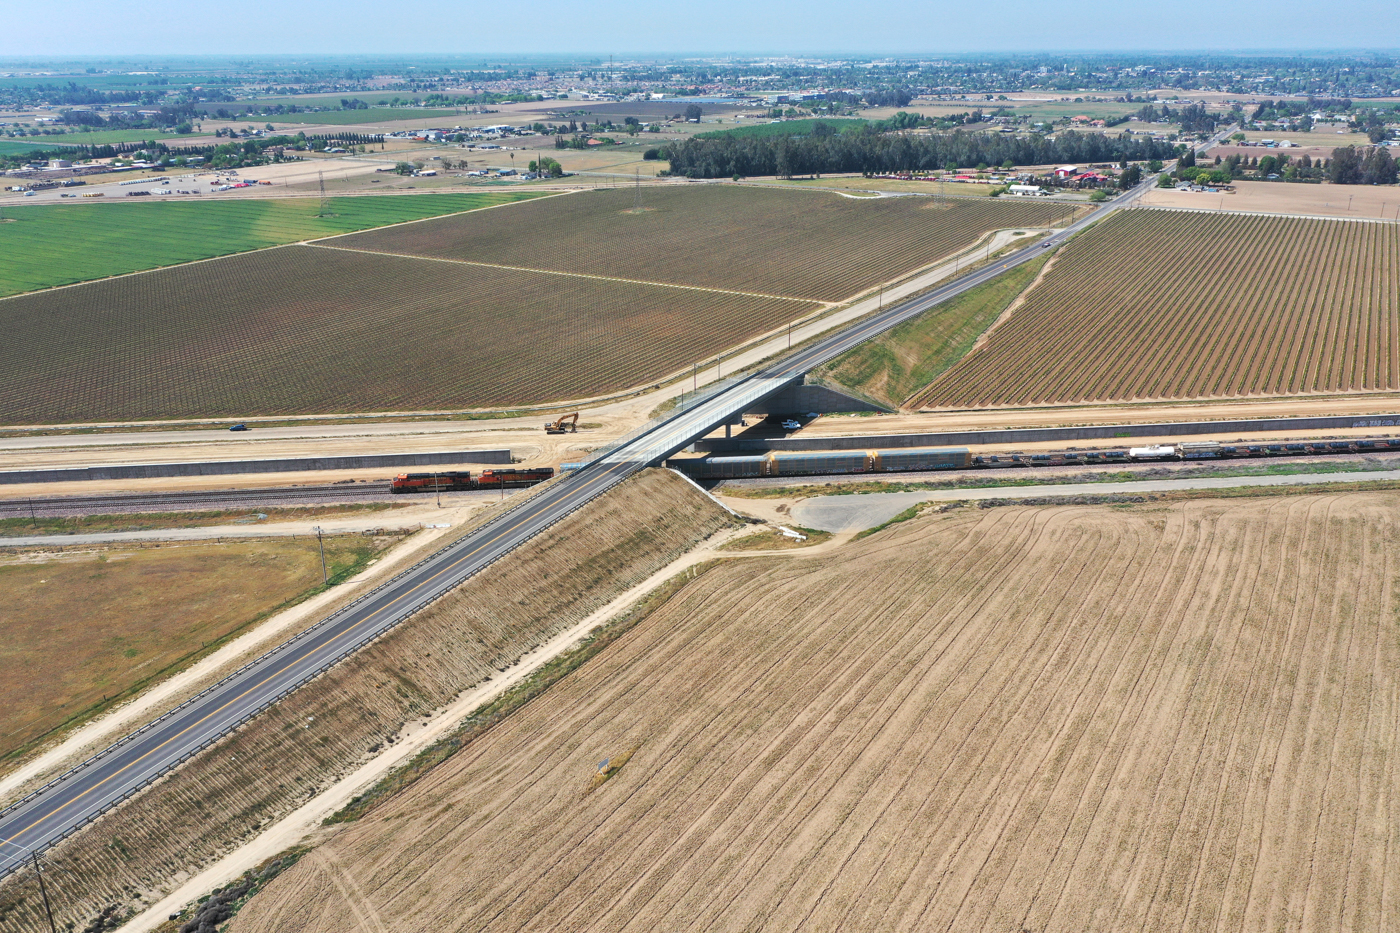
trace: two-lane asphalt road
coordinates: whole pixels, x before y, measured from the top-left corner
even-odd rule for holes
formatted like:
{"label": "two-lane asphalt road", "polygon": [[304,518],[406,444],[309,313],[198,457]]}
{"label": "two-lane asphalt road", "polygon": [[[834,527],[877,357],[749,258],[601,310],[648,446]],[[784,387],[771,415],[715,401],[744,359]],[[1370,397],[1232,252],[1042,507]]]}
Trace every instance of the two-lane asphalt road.
{"label": "two-lane asphalt road", "polygon": [[0,878],[19,867],[32,851],[40,850],[69,834],[151,782],[522,543],[636,471],[661,460],[732,419],[818,365],[901,322],[1039,255],[1089,224],[1131,203],[1156,180],[1150,176],[1137,188],[1050,237],[932,291],[857,322],[673,415],[596,457],[585,469],[555,481],[476,531],[397,576],[304,633],[253,662],[144,729],[128,737],[0,813]]}

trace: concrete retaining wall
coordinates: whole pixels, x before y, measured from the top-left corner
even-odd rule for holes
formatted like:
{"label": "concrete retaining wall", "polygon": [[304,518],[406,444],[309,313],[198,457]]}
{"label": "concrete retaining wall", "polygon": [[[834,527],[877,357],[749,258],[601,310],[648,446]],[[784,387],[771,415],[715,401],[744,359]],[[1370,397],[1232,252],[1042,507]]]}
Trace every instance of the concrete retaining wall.
{"label": "concrete retaining wall", "polygon": [[1288,432],[1334,428],[1375,428],[1379,433],[1400,426],[1400,414],[1365,416],[1336,416],[1142,424],[1109,425],[915,434],[868,435],[847,437],[702,439],[695,443],[696,452],[737,453],[881,448],[992,445],[1011,445],[1039,441],[1070,441],[1141,437],[1207,435],[1224,440],[1241,434],[1260,432]]}
{"label": "concrete retaining wall", "polygon": [[825,386],[810,384],[797,384],[784,389],[754,404],[749,413],[788,415],[802,415],[813,412],[820,413],[837,413],[871,411],[888,413],[888,409]]}
{"label": "concrete retaining wall", "polygon": [[428,453],[394,454],[355,456],[175,463],[124,464],[79,468],[13,471],[0,471],[0,485],[6,484],[240,474],[363,469],[382,467],[407,467],[460,464],[508,464],[512,462],[509,449],[497,449]]}

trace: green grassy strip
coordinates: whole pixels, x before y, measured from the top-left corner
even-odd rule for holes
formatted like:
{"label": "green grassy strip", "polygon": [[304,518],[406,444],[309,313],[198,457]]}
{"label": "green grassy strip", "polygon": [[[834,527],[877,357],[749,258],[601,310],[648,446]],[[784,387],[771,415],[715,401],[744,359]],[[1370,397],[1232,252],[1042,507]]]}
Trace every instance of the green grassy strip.
{"label": "green grassy strip", "polygon": [[1051,484],[1086,484],[1117,483],[1147,480],[1220,477],[1322,474],[1400,470],[1400,460],[1375,461],[1327,461],[1312,463],[1288,462],[1256,463],[1226,467],[1204,467],[1169,470],[1161,468],[1137,471],[1120,470],[1059,476],[1034,473],[1018,478],[981,477],[974,474],[943,480],[901,482],[864,481],[826,485],[819,484],[767,487],[724,486],[723,495],[733,498],[778,499],[820,496],[854,495],[936,490],[1041,486]]}
{"label": "green grassy strip", "polygon": [[1106,505],[1121,508],[1130,508],[1136,505],[1203,499],[1222,499],[1320,495],[1400,489],[1400,480],[1376,480],[1342,485],[1326,483],[1286,486],[1248,486],[1213,489],[1189,489],[1133,494],[1088,492],[1076,495],[1050,496],[1016,499],[988,499],[971,502],[941,503],[945,505],[974,505],[981,509],[1011,506]]}
{"label": "green grassy strip", "polygon": [[883,523],[860,532],[854,536],[853,540],[859,540],[874,534],[889,527],[913,519],[930,503],[917,503]]}
{"label": "green grassy strip", "polygon": [[970,352],[978,339],[1034,279],[1047,258],[1041,258],[1025,264],[932,309],[855,348],[819,368],[814,375],[818,381],[830,383],[891,408],[897,408]]}
{"label": "green grassy strip", "polygon": [[[226,923],[240,911],[252,898],[281,873],[294,865],[312,847],[298,844],[265,860],[236,879],[202,896],[156,928],[154,933],[174,933],[186,923],[198,917],[209,920],[216,928],[227,929]],[[106,929],[114,929],[130,916],[116,922],[109,920]]]}
{"label": "green grassy strip", "polygon": [[[319,198],[290,198],[217,201],[143,201],[129,204],[83,203],[5,206],[4,215],[11,222],[0,224],[0,296],[166,266],[497,205],[539,196],[522,190],[421,195],[392,195],[331,198],[329,216],[321,216]],[[197,182],[172,181],[172,187],[197,186]]]}
{"label": "green grassy strip", "polygon": [[550,660],[495,699],[477,708],[450,734],[438,740],[386,775],[340,810],[325,819],[323,824],[330,825],[357,820],[425,776],[434,768],[479,738],[565,677],[577,670],[647,618],[684,587],[720,562],[710,561],[691,568],[666,581],[621,615],[594,630],[579,644]]}

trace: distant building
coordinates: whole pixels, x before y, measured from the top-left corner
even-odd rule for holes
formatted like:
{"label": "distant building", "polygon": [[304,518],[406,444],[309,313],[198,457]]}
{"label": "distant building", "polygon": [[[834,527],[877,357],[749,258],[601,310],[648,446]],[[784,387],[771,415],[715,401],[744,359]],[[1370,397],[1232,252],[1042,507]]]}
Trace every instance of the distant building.
{"label": "distant building", "polygon": [[68,160],[59,158],[49,160],[48,164],[48,168],[54,169],[67,168],[71,167],[72,163]]}
{"label": "distant building", "polygon": [[1008,190],[1010,195],[1021,197],[1026,197],[1047,196],[1051,193],[1037,185],[1011,184]]}
{"label": "distant building", "polygon": [[1078,168],[1074,165],[1065,165],[1055,169],[1053,173],[1056,177],[1065,178],[1072,176],[1078,173]]}

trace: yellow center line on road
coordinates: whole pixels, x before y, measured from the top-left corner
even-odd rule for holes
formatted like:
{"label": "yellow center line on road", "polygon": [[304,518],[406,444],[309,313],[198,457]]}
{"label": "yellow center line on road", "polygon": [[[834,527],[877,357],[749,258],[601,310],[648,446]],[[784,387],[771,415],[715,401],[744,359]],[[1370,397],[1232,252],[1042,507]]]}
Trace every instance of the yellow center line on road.
{"label": "yellow center line on road", "polygon": [[[9,843],[62,809],[67,808],[186,734],[287,670],[288,665],[273,673],[206,715],[93,786],[67,801],[57,808],[47,811],[3,841]],[[528,521],[526,517],[500,532],[489,540],[484,542],[432,576],[399,596],[371,615],[341,632],[334,638],[338,640],[378,616],[397,603],[431,583],[463,562]],[[608,477],[623,463],[606,470],[598,476],[579,487],[575,492],[579,492]],[[334,644],[334,639],[322,647]]]}

